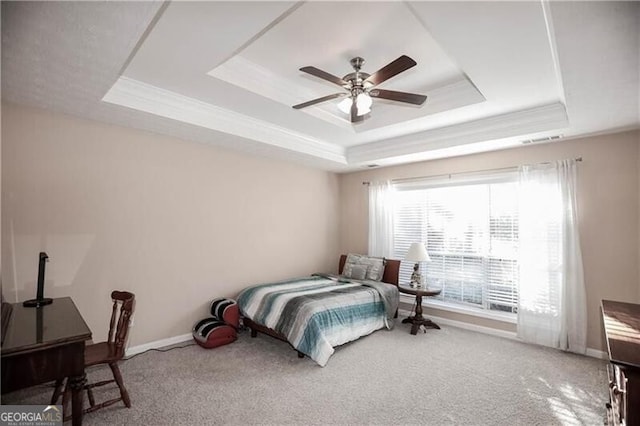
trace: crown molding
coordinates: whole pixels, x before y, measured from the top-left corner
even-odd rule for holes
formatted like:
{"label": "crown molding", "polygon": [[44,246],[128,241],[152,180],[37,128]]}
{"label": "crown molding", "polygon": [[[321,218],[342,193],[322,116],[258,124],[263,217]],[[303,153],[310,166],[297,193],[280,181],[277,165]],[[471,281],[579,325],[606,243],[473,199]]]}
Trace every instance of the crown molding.
{"label": "crown molding", "polygon": [[502,139],[547,131],[563,129],[569,125],[565,106],[559,102],[467,122],[412,134],[407,136],[356,146],[347,149],[347,156],[348,164],[353,165],[420,153],[474,143]]}
{"label": "crown molding", "polygon": [[[355,146],[347,149],[340,145],[331,143],[260,120],[122,76],[104,97],[103,101],[127,107],[190,124],[227,133],[346,166],[356,166],[360,164],[433,151],[480,142],[502,139],[564,128],[569,125],[564,104],[555,103],[473,121],[410,134]],[[456,82],[451,85],[466,94],[465,83]]]}
{"label": "crown molding", "polygon": [[556,40],[555,29],[552,17],[549,0],[541,0],[541,4],[543,12],[549,44],[550,53],[551,55],[555,74],[558,86],[558,94],[562,103],[566,105],[566,99],[559,57]]}
{"label": "crown molding", "polygon": [[103,101],[202,127],[231,134],[281,148],[309,155],[338,163],[343,165],[347,165],[344,147],[328,143],[298,132],[219,107],[129,78],[121,76],[102,99]]}

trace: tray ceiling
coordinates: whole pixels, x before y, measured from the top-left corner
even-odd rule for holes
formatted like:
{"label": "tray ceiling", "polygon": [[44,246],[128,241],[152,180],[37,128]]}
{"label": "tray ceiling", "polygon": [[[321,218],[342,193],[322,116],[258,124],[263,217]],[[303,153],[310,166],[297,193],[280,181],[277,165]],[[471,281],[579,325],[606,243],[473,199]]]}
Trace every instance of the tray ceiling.
{"label": "tray ceiling", "polygon": [[[2,4],[3,48],[2,86],[4,99],[62,110],[70,113],[304,163],[336,171],[351,170],[374,163],[382,165],[505,148],[539,136],[562,134],[568,136],[638,126],[638,5],[630,3],[457,2],[218,2],[124,3],[88,3]],[[340,77],[352,71],[348,60],[357,55],[366,59],[362,71],[373,72],[402,55],[413,57],[418,65],[381,84],[380,88],[425,94],[429,97],[422,108],[374,98],[371,115],[363,123],[351,124],[334,100],[298,111],[291,105],[342,91],[340,87],[298,71],[309,64]],[[83,66],[62,92],[46,82],[57,72],[62,75],[74,60]],[[40,92],[24,88],[37,79],[45,80]],[[602,105],[587,96],[592,91],[601,94],[608,104]],[[608,69],[624,78],[602,80]],[[577,44],[584,39],[593,41],[591,47]],[[596,63],[605,51],[608,63]],[[618,114],[603,114],[614,106]],[[83,97],[82,109],[73,99]],[[66,17],[75,16],[74,26]],[[597,20],[599,25],[582,25]],[[119,31],[110,30],[117,22]]]}

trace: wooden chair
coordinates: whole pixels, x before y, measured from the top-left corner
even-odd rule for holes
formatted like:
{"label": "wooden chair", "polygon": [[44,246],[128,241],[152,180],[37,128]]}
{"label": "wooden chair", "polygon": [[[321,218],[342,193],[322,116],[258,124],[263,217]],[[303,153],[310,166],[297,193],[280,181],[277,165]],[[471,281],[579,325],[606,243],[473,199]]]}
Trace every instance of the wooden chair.
{"label": "wooden chair", "polygon": [[[121,291],[112,291],[113,305],[108,337],[108,341],[89,345],[85,349],[85,368],[101,364],[108,364],[113,374],[113,379],[85,385],[90,407],[84,410],[85,414],[113,404],[122,400],[127,408],[131,407],[130,397],[123,383],[122,376],[117,363],[124,357],[125,347],[129,326],[130,318],[133,312],[135,295],[129,292]],[[92,389],[96,387],[108,384],[115,381],[119,388],[121,396],[96,405]],[[70,392],[68,379],[63,391],[63,380],[58,380],[51,401],[52,406],[56,404],[61,394],[63,395],[63,412],[68,413],[67,409]]]}

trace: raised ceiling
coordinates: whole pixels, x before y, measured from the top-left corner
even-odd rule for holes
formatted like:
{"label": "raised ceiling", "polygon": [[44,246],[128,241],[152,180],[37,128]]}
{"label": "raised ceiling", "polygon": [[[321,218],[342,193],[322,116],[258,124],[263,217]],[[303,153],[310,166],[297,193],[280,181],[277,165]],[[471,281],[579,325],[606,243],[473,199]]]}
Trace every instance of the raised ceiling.
{"label": "raised ceiling", "polygon": [[[371,164],[387,165],[516,146],[524,140],[560,134],[566,137],[638,127],[638,54],[638,3],[610,2],[276,2],[259,2],[85,3],[2,3],[2,96],[8,101],[50,108],[77,115],[303,163],[335,171],[349,171]],[[340,87],[298,71],[309,64],[340,77],[352,71],[348,60],[357,55],[366,59],[362,71],[373,72],[403,54],[412,57],[419,65],[383,83],[380,88],[426,94],[429,99],[420,107],[375,99],[370,116],[363,123],[351,124],[334,100],[298,111],[291,105],[341,91]]]}

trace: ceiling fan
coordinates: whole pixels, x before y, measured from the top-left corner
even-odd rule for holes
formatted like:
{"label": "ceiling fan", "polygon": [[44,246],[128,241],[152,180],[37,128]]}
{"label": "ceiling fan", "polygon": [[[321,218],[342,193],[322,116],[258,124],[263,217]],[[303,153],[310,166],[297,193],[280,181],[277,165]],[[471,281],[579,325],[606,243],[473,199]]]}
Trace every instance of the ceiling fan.
{"label": "ceiling fan", "polygon": [[299,104],[293,106],[294,109],[300,109],[337,98],[346,98],[338,104],[338,108],[345,113],[350,115],[350,121],[354,123],[362,121],[370,111],[372,103],[372,97],[417,105],[422,105],[428,97],[417,94],[381,89],[377,89],[376,86],[416,65],[415,61],[406,55],[402,55],[371,75],[360,71],[365,59],[357,56],[349,61],[355,71],[340,78],[312,66],[305,66],[299,70],[343,87],[347,91],[329,95]]}

